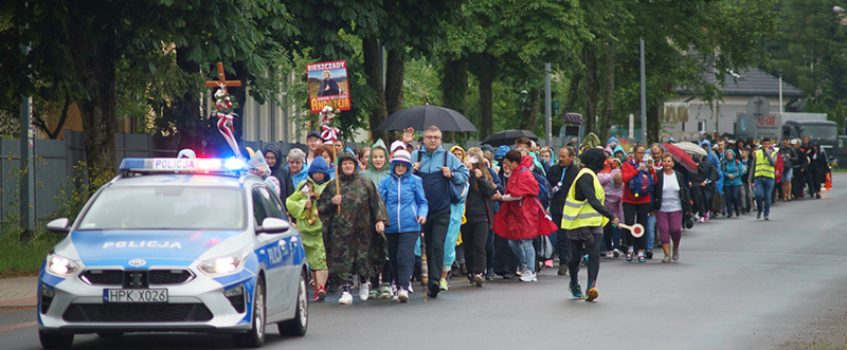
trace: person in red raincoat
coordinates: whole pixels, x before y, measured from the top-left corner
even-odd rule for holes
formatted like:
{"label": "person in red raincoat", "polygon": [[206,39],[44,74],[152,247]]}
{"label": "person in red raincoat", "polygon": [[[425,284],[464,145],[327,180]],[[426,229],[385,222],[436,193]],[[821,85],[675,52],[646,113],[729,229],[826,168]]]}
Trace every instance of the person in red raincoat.
{"label": "person in red raincoat", "polygon": [[539,185],[532,172],[533,159],[515,150],[507,152],[502,165],[512,170],[507,182],[504,195],[495,195],[495,199],[503,202],[500,209],[494,217],[493,230],[497,235],[509,240],[510,247],[521,262],[521,281],[528,282],[537,281],[535,270],[536,255],[532,240],[540,235],[548,235],[557,230],[557,225],[552,220],[538,199]]}

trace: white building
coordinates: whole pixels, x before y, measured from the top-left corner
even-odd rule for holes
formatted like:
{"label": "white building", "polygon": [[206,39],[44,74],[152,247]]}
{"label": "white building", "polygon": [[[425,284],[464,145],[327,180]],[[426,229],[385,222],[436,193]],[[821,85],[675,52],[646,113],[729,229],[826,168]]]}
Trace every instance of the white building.
{"label": "white building", "polygon": [[[692,95],[689,91],[679,90],[677,97],[665,103],[663,111],[661,135],[663,139],[671,136],[677,139],[695,139],[700,131],[711,133],[716,131],[721,134],[727,133],[734,134],[736,129],[736,122],[738,114],[747,112],[747,103],[753,96],[764,96],[770,104],[770,113],[780,113],[779,84],[779,78],[756,68],[752,68],[738,73],[727,74],[724,84],[721,88],[722,100],[710,103]],[[803,96],[803,92],[794,86],[783,81],[782,85],[783,105],[786,106],[797,99]],[[715,83],[715,78],[710,73],[705,79],[710,83]]]}

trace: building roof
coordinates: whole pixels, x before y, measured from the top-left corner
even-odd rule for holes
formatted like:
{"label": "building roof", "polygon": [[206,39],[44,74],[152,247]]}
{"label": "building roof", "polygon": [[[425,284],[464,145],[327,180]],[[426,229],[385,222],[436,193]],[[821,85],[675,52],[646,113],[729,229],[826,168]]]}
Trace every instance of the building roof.
{"label": "building roof", "polygon": [[[751,68],[734,73],[727,73],[724,78],[724,85],[722,89],[723,96],[754,96],[758,95],[767,96],[779,96],[779,78],[757,68]],[[783,96],[790,97],[799,97],[803,96],[803,91],[787,82],[782,81]],[[707,83],[715,83],[716,80],[713,74],[706,74],[705,79]]]}

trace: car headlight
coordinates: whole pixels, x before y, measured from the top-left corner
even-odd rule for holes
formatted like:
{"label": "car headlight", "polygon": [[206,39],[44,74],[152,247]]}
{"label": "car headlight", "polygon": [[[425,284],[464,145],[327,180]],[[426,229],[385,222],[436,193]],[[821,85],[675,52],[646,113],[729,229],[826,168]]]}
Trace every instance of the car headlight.
{"label": "car headlight", "polygon": [[246,253],[239,253],[237,254],[232,254],[201,261],[198,267],[202,272],[208,275],[213,276],[225,275],[234,273],[238,271],[242,268],[247,255]]}
{"label": "car headlight", "polygon": [[69,258],[64,257],[56,254],[50,254],[47,258],[47,271],[55,275],[62,276],[67,276],[76,273],[79,269],[79,264],[75,261]]}

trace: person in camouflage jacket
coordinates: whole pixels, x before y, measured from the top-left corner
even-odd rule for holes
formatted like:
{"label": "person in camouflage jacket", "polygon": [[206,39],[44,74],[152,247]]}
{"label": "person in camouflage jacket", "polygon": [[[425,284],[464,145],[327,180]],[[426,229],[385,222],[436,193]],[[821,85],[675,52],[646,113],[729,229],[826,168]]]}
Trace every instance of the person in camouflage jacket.
{"label": "person in camouflage jacket", "polygon": [[[353,303],[349,293],[353,275],[358,275],[362,284],[359,296],[364,300],[368,298],[369,285],[368,278],[371,272],[370,265],[369,248],[373,239],[384,239],[382,234],[388,219],[385,207],[377,192],[375,185],[371,180],[360,176],[356,165],[357,159],[353,156],[345,153],[340,159],[340,177],[331,181],[318,199],[318,207],[323,228],[324,240],[329,268],[332,280],[338,282],[341,288],[342,296],[339,301],[343,304]],[[340,181],[340,194],[336,194],[336,181]],[[341,208],[339,213],[338,204]]]}

